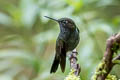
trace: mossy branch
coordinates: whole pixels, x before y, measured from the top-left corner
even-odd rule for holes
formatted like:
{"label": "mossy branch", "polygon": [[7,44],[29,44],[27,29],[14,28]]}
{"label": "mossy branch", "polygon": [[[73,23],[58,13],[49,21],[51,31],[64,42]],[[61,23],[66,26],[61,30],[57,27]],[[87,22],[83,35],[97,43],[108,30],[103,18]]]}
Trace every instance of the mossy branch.
{"label": "mossy branch", "polygon": [[[109,74],[113,67],[116,63],[115,64],[116,59],[118,63],[120,59],[120,55],[119,55],[116,57],[115,58],[113,57],[114,53],[118,53],[117,52],[120,47],[120,33],[119,33],[117,34],[116,34],[110,37],[107,41],[106,48],[106,52],[105,50],[104,56],[101,62],[96,70],[95,74],[92,76],[92,80],[108,80],[110,79],[106,79],[111,75]],[[115,78],[110,80],[116,80],[115,77],[116,76],[112,76],[112,79],[114,77]]]}

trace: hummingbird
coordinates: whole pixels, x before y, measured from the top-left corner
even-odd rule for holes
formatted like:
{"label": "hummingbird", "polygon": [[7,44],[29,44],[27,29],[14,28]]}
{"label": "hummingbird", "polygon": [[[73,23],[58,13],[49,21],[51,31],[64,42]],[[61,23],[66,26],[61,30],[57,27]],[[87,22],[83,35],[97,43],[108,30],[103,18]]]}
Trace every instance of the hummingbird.
{"label": "hummingbird", "polygon": [[70,51],[74,50],[77,46],[80,40],[79,34],[79,30],[75,24],[75,23],[72,19],[68,18],[64,18],[56,19],[46,16],[45,17],[55,21],[58,23],[59,23],[60,31],[59,35],[56,41],[56,49],[55,49],[56,51],[53,63],[51,68],[50,73],[55,73],[57,70],[60,63],[61,70],[64,74],[66,63],[66,55],[68,51]]}

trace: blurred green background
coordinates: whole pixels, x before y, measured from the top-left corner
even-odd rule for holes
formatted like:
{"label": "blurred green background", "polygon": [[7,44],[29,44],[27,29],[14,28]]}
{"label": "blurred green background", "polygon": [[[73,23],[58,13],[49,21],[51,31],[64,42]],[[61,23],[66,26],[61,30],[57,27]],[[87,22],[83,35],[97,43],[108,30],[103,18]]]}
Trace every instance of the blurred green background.
{"label": "blurred green background", "polygon": [[[44,17],[45,16],[49,16],[57,19],[65,17],[68,17],[74,20],[77,26],[80,30],[80,36],[81,40],[79,46],[78,44],[77,50],[79,54],[78,57],[80,65],[82,70],[80,74],[82,80],[90,80],[90,79],[94,72],[96,67],[99,63],[103,56],[105,50],[106,42],[107,38],[112,35],[118,32],[120,32],[120,0],[0,0],[0,80],[62,80],[66,77],[70,70],[69,62],[67,59],[66,72],[64,73],[61,72],[60,67],[57,72],[58,73],[52,74],[49,73],[53,60],[55,52],[55,44],[59,31],[59,27],[57,23],[50,20]],[[120,77],[120,66],[118,65],[113,68],[111,74],[115,74],[119,79]]]}

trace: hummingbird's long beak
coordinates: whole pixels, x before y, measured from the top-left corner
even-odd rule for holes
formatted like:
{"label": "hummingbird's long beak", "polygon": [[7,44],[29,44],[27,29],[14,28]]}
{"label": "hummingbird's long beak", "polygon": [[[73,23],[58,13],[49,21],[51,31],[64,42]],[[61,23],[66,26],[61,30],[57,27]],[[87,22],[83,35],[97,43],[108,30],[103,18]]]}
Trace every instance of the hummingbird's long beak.
{"label": "hummingbird's long beak", "polygon": [[58,20],[47,16],[43,16],[45,17],[58,22]]}

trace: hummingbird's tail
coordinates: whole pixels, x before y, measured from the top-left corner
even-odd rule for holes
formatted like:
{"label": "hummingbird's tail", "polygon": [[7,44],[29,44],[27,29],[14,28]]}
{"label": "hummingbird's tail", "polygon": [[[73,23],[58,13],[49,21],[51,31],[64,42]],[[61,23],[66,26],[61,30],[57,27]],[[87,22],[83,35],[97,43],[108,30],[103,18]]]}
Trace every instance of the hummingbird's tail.
{"label": "hummingbird's tail", "polygon": [[66,63],[66,52],[64,53],[62,53],[60,57],[61,57],[60,64],[61,69],[64,74]]}
{"label": "hummingbird's tail", "polygon": [[61,71],[64,72],[65,71],[66,61],[66,53],[63,55],[64,54],[60,55],[60,58],[58,58],[55,56],[53,63],[51,68],[50,73],[55,73],[57,70],[60,63]]}
{"label": "hummingbird's tail", "polygon": [[55,73],[57,71],[60,61],[60,59],[55,56],[53,63],[51,68],[50,73]]}

